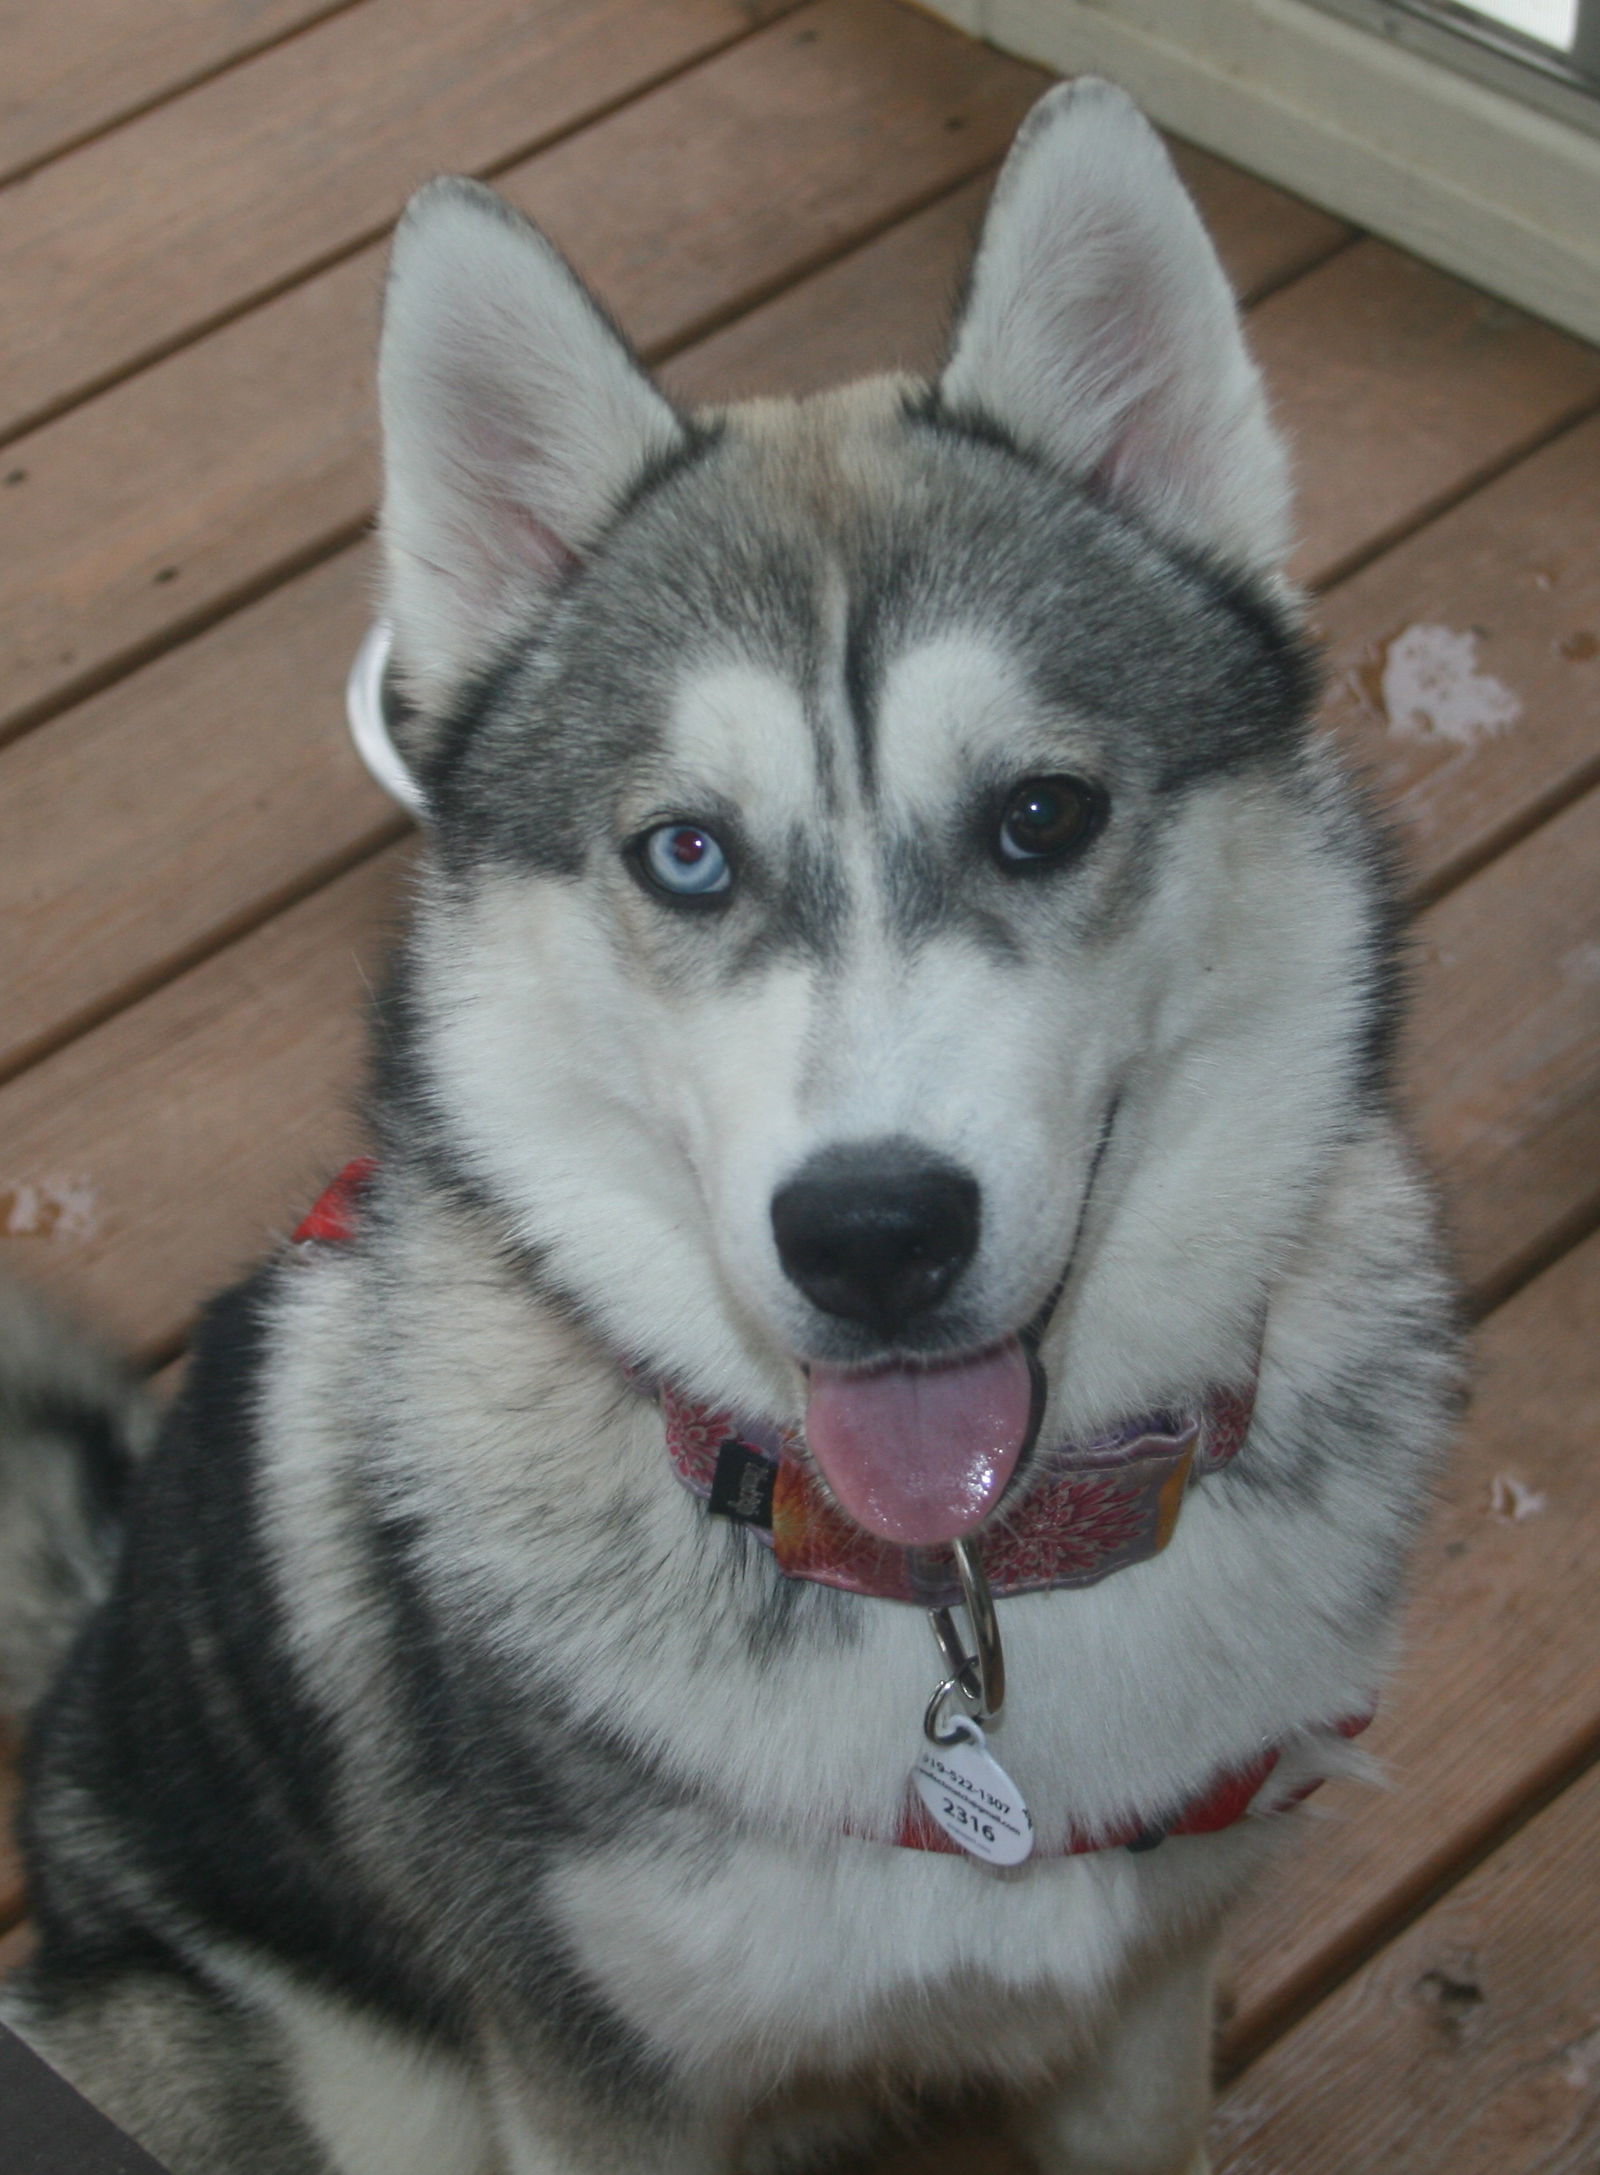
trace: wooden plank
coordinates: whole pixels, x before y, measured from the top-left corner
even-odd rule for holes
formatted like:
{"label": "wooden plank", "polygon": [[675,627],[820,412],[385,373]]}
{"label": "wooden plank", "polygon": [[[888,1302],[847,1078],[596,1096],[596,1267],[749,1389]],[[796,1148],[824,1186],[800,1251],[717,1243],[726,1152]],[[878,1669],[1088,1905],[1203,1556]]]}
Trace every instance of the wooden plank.
{"label": "wooden plank", "polygon": [[349,1108],[361,1063],[363,978],[379,957],[404,855],[392,848],[0,1089],[0,1267],[65,1296],[69,1291],[111,1338],[142,1358],[165,1357],[182,1335],[195,1301],[247,1265],[319,1192],[328,1175],[353,1153],[357,1134]]}
{"label": "wooden plank", "polygon": [[1600,1770],[1595,1768],[1488,1860],[1238,2082],[1217,2111],[1212,2138],[1216,2175],[1452,2175],[1590,2175],[1600,2161],[1600,1887],[1594,1877]]}
{"label": "wooden plank", "polygon": [[1195,199],[1212,234],[1235,292],[1248,305],[1313,268],[1353,238],[1353,230],[1336,216],[1191,143],[1168,137],[1168,144],[1181,177]]}
{"label": "wooden plank", "polygon": [[1463,1271],[1481,1304],[1495,1297],[1569,1232],[1584,1230],[1600,1212],[1600,796],[1597,790],[1535,832],[1425,914],[1419,926],[1420,972],[1408,1067],[1423,1140],[1445,1177]]}
{"label": "wooden plank", "polygon": [[517,157],[750,28],[753,7],[731,0],[367,0],[162,105],[14,184],[0,196],[0,261],[7,265],[8,335],[0,362],[0,430],[13,431],[77,399],[307,271],[376,237],[414,185],[440,169],[478,170]]}
{"label": "wooden plank", "polygon": [[[1595,504],[1600,503],[1600,418],[1578,425],[1324,598],[1317,613],[1329,647],[1328,719],[1386,801],[1398,807],[1431,890],[1441,890],[1600,776],[1600,753],[1593,722],[1600,695],[1600,563],[1592,548]],[[1437,688],[1431,710],[1407,704],[1418,684],[1405,655],[1436,659]]]}
{"label": "wooden plank", "polygon": [[[886,367],[925,375],[938,366],[959,284],[994,177],[987,173],[693,348],[665,373],[669,383],[683,398],[724,400],[778,393],[805,393]],[[1174,144],[1174,158],[1201,211],[1236,290],[1247,303],[1321,261],[1348,240],[1348,230],[1327,215],[1187,145]]]}
{"label": "wooden plank", "polygon": [[0,1981],[21,1965],[31,1953],[34,1946],[33,1928],[25,1923],[16,1926],[0,1937]]}
{"label": "wooden plank", "polygon": [[[887,226],[995,159],[1047,81],[1039,72],[958,36],[892,0],[822,0],[728,53],[715,67],[694,71],[656,101],[639,101],[548,158],[501,174],[495,185],[542,224],[577,262],[647,352],[706,333],[730,314],[722,265],[728,251],[767,268],[764,292],[775,292],[879,227]],[[856,142],[853,180],[842,190],[816,130],[818,108],[826,108],[831,139]],[[661,190],[670,171],[671,213],[665,224],[641,216]],[[598,232],[613,238],[607,261],[597,261],[585,238]],[[747,291],[738,306],[761,299]]]}
{"label": "wooden plank", "polygon": [[1441,1474],[1437,1508],[1421,1543],[1401,1663],[1366,1742],[1388,1771],[1392,1788],[1331,1784],[1319,1796],[1299,1848],[1242,1921],[1233,1944],[1238,2005],[1227,2039],[1235,2058],[1257,2046],[1343,1964],[1371,1948],[1392,1923],[1498,1831],[1527,1797],[1567,1770],[1600,1735],[1600,1676],[1585,1628],[1593,1618],[1594,1564],[1600,1552],[1600,1342],[1600,1242],[1597,1235],[1537,1279],[1487,1321],[1477,1340],[1474,1409]]}
{"label": "wooden plank", "polygon": [[7,8],[0,54],[0,182],[107,127],[349,4],[349,0],[154,0],[76,0],[71,7],[39,6]]}
{"label": "wooden plank", "polygon": [[0,1078],[20,1068],[44,1044],[80,1030],[111,1006],[179,971],[188,959],[400,832],[399,812],[368,778],[349,740],[342,707],[342,678],[368,619],[373,582],[369,551],[361,547],[314,570],[9,749],[0,761],[5,847],[0,856],[0,920],[13,946],[0,1034]]}
{"label": "wooden plank", "polygon": [[924,374],[939,363],[953,303],[994,179],[992,170],[973,178],[958,189],[678,354],[661,374],[674,397],[693,403],[731,401],[763,395],[805,394],[886,368]]}
{"label": "wooden plank", "polygon": [[[373,371],[383,250],[375,248],[311,280],[13,445],[0,460],[0,509],[25,526],[29,548],[8,555],[0,583],[0,733],[22,723],[360,526],[376,494]],[[648,354],[664,353],[994,160],[1044,81],[1035,73],[875,0],[842,13],[837,3],[772,29],[504,176],[500,185],[547,221]],[[1248,192],[1228,191],[1247,258],[1257,263],[1270,215]],[[1284,206],[1285,252],[1298,254],[1322,235],[1274,192]],[[955,237],[935,229],[926,244],[940,248],[938,284],[955,281]]]}
{"label": "wooden plank", "polygon": [[1294,572],[1308,584],[1327,585],[1355,560],[1372,554],[1600,401],[1600,353],[1384,244],[1367,239],[1267,301],[1252,317],[1251,336],[1295,457],[1301,546]]}
{"label": "wooden plank", "polygon": [[0,699],[0,740],[128,666],[180,632],[358,529],[376,496],[375,361],[382,251],[374,249],[325,273],[17,441],[0,454],[0,511],[28,542],[0,558],[0,649],[6,692]]}

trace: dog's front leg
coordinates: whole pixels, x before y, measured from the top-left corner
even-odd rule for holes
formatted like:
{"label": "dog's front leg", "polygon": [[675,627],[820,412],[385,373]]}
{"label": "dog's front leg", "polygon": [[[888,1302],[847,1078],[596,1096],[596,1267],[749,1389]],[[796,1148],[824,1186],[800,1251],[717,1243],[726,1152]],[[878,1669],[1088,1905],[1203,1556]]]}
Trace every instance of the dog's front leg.
{"label": "dog's front leg", "polygon": [[1128,1991],[1096,2053],[1052,2097],[1034,2108],[1022,2132],[1044,2175],[1209,2175],[1204,2133],[1210,2104],[1216,1942],[1211,1939],[1152,1970]]}

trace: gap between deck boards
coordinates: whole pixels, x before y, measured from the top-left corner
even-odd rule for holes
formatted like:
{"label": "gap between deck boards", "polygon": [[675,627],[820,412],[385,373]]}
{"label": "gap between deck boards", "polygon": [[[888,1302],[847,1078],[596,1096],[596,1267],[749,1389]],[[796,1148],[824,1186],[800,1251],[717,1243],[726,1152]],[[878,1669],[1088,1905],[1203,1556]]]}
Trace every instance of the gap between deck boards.
{"label": "gap between deck boards", "polygon": [[[67,24],[76,53],[93,58],[66,73],[69,87],[13,77],[5,124],[0,130],[0,187],[23,180],[161,106],[302,35],[365,0],[280,0],[278,7],[251,6],[231,39],[222,9],[213,8],[177,27],[195,41],[189,60],[174,58],[164,71],[146,8],[134,23],[104,20],[119,13],[77,0],[71,10],[59,10],[59,22]],[[117,104],[113,87],[131,66],[145,86]]]}

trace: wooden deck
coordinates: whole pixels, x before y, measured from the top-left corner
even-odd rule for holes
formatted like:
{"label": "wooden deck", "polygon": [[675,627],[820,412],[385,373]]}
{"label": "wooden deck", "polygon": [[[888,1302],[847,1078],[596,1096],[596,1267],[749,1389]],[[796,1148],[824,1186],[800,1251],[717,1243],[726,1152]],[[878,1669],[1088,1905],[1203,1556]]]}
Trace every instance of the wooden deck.
{"label": "wooden deck", "polygon": [[[1041,77],[890,0],[215,0],[153,10],[137,0],[7,10],[16,50],[0,56],[0,251],[7,301],[0,351],[1,907],[7,966],[0,1030],[0,1262],[63,1293],[156,1368],[179,1354],[195,1302],[283,1230],[349,1151],[361,988],[408,856],[404,826],[347,749],[340,687],[371,596],[372,354],[384,231],[410,187],[439,168],[485,174],[549,226],[677,389],[693,394],[807,386],[876,365],[928,363],[988,176]],[[1600,1560],[1600,907],[1599,354],[1205,155],[1180,154],[1238,288],[1299,463],[1305,579],[1330,647],[1329,725],[1381,778],[1412,836],[1421,996],[1407,1059],[1426,1146],[1447,1184],[1482,1335],[1478,1402],[1420,1555],[1409,1653],[1372,1736],[1394,1787],[1325,1790],[1303,1846],[1241,1924],[1215,2145],[1221,2175],[1591,2175],[1600,2164],[1600,1700],[1595,1563]],[[1409,728],[1384,710],[1385,663],[1414,626],[1466,635],[1516,711],[1498,730]],[[1008,2149],[979,2130],[909,2149],[880,2171],[1011,2175]],[[27,1940],[11,1864],[0,1870],[1,1957]]]}

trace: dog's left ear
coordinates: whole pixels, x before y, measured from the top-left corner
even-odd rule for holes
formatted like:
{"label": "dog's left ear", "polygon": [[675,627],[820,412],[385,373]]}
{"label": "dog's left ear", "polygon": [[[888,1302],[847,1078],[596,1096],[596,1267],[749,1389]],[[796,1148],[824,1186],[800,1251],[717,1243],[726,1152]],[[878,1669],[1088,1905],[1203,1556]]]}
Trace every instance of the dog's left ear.
{"label": "dog's left ear", "polygon": [[379,366],[385,474],[381,531],[387,565],[387,608],[403,679],[425,703],[438,699],[488,657],[591,544],[643,468],[682,441],[683,424],[552,243],[497,195],[474,182],[444,179],[414,196],[394,237]]}
{"label": "dog's left ear", "polygon": [[1047,93],[1026,120],[999,179],[973,268],[968,301],[939,387],[944,403],[997,419],[1018,443],[1132,511],[1162,535],[1264,573],[1280,569],[1290,546],[1288,461],[1270,422],[1258,373],[1246,350],[1232,293],[1205,230],[1157,134],[1123,92],[1101,81],[1082,79]]}

